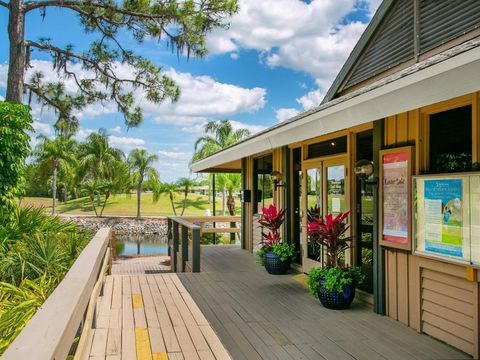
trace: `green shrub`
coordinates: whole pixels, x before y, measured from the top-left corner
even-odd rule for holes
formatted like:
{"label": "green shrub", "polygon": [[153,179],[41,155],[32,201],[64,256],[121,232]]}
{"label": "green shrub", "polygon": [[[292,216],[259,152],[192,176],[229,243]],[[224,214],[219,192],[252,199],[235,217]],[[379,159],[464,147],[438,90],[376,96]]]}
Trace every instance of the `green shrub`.
{"label": "green shrub", "polygon": [[325,281],[323,285],[326,290],[339,292],[343,292],[347,286],[353,284],[356,286],[362,284],[365,278],[361,271],[361,268],[354,266],[343,269],[337,267],[323,268],[313,268],[309,271],[308,276],[309,293],[317,298],[317,290],[320,285],[320,280],[324,279]]}
{"label": "green shrub", "polygon": [[296,254],[295,246],[292,244],[281,242],[277,243],[272,243],[271,245],[262,247],[257,251],[257,255],[261,264],[264,265],[264,257],[265,253],[271,252],[275,254],[279,257],[281,261],[285,261],[290,260],[294,258]]}

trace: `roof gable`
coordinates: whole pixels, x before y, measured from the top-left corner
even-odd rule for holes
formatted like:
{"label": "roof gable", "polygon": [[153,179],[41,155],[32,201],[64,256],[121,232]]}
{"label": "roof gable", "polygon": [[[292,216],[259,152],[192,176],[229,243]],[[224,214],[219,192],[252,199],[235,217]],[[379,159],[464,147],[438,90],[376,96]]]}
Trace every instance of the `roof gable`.
{"label": "roof gable", "polygon": [[371,78],[391,68],[410,60],[418,60],[418,56],[448,41],[480,27],[480,1],[476,0],[384,0],[364,32],[328,91],[322,103],[330,101],[344,90]]}

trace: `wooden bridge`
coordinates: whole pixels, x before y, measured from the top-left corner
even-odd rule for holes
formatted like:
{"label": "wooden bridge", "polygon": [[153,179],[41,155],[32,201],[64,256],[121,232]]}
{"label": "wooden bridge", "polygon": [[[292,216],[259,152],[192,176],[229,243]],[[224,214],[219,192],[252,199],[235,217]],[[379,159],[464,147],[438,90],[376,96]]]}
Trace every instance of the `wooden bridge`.
{"label": "wooden bridge", "polygon": [[[386,317],[375,315],[367,305],[356,301],[348,311],[334,311],[323,308],[316,299],[308,296],[306,287],[299,279],[301,275],[272,276],[256,263],[254,256],[236,245],[199,245],[198,272],[143,274],[137,271],[124,274],[127,268],[111,262],[109,243],[111,236],[110,229],[100,230],[83,252],[65,278],[4,354],[3,359],[65,359],[70,354],[75,359],[149,359],[369,359],[469,359],[467,355]],[[192,236],[185,238],[182,249],[182,226],[186,226],[193,233],[198,225],[179,223],[177,237],[177,264],[184,264],[187,270],[192,265],[195,246]],[[176,245],[172,235],[172,252]]]}

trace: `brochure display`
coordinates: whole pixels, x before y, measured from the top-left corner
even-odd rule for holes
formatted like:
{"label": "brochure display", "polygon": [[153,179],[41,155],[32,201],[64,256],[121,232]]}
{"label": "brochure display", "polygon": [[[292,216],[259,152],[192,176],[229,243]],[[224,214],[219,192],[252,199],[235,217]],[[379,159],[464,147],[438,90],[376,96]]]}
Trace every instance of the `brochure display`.
{"label": "brochure display", "polygon": [[394,247],[406,250],[411,250],[411,242],[410,229],[411,219],[409,202],[411,198],[412,155],[412,147],[403,147],[401,148],[382,150],[380,153],[381,169],[380,167],[380,191],[382,208],[381,225],[382,232],[380,242],[382,246]]}
{"label": "brochure display", "polygon": [[473,264],[480,263],[480,174],[471,174],[419,176],[414,178],[414,222],[415,252]]}

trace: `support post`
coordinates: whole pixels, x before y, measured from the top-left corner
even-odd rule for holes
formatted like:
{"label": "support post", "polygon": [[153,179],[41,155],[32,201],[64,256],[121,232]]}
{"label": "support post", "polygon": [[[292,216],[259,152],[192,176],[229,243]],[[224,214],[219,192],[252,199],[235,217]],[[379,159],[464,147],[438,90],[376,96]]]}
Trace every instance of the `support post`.
{"label": "support post", "polygon": [[[379,244],[379,231],[378,224],[379,208],[380,204],[378,202],[378,182],[377,180],[374,191],[374,206],[373,213],[374,217],[373,238],[373,275],[374,309],[375,313],[382,315],[386,315],[386,301],[385,266],[385,251]],[[384,131],[384,119],[373,122],[373,160],[375,165],[375,179],[379,179],[379,169],[380,165],[379,152],[383,147]]]}
{"label": "support post", "polygon": [[[246,204],[242,196],[241,209],[241,229],[240,238],[241,248],[243,249],[247,248],[245,246],[246,222]],[[242,157],[241,164],[242,162],[241,175],[241,187],[242,191],[246,189],[246,159]]]}
{"label": "support post", "polygon": [[172,220],[169,218],[168,217],[167,224],[167,231],[168,247],[167,252],[168,250],[168,256],[170,257],[172,256],[171,251],[171,247],[173,243],[172,230]]}
{"label": "support post", "polygon": [[182,261],[180,265],[181,265],[181,272],[185,272],[185,265],[188,260],[188,229],[186,226],[182,225],[181,240],[181,255]]}
{"label": "support post", "polygon": [[173,242],[171,258],[171,268],[173,272],[177,272],[177,255],[179,243],[179,235],[178,233],[179,227],[178,223],[174,221],[173,224],[173,238],[172,236]]}
{"label": "support post", "polygon": [[[236,238],[236,233],[232,232],[230,234],[230,244],[235,244]],[[230,222],[230,228],[235,228],[236,226],[236,222]]]}
{"label": "support post", "polygon": [[192,230],[192,272],[200,272],[200,230],[201,229],[197,228]]}
{"label": "support post", "polygon": [[[213,207],[213,214],[212,214],[215,218],[216,214],[216,187],[215,185],[216,181],[215,177],[215,173],[213,173],[212,178],[212,183],[213,201],[212,205]],[[216,233],[213,233],[213,244],[216,244]],[[214,229],[216,227],[216,223],[214,222],[212,223]]]}

